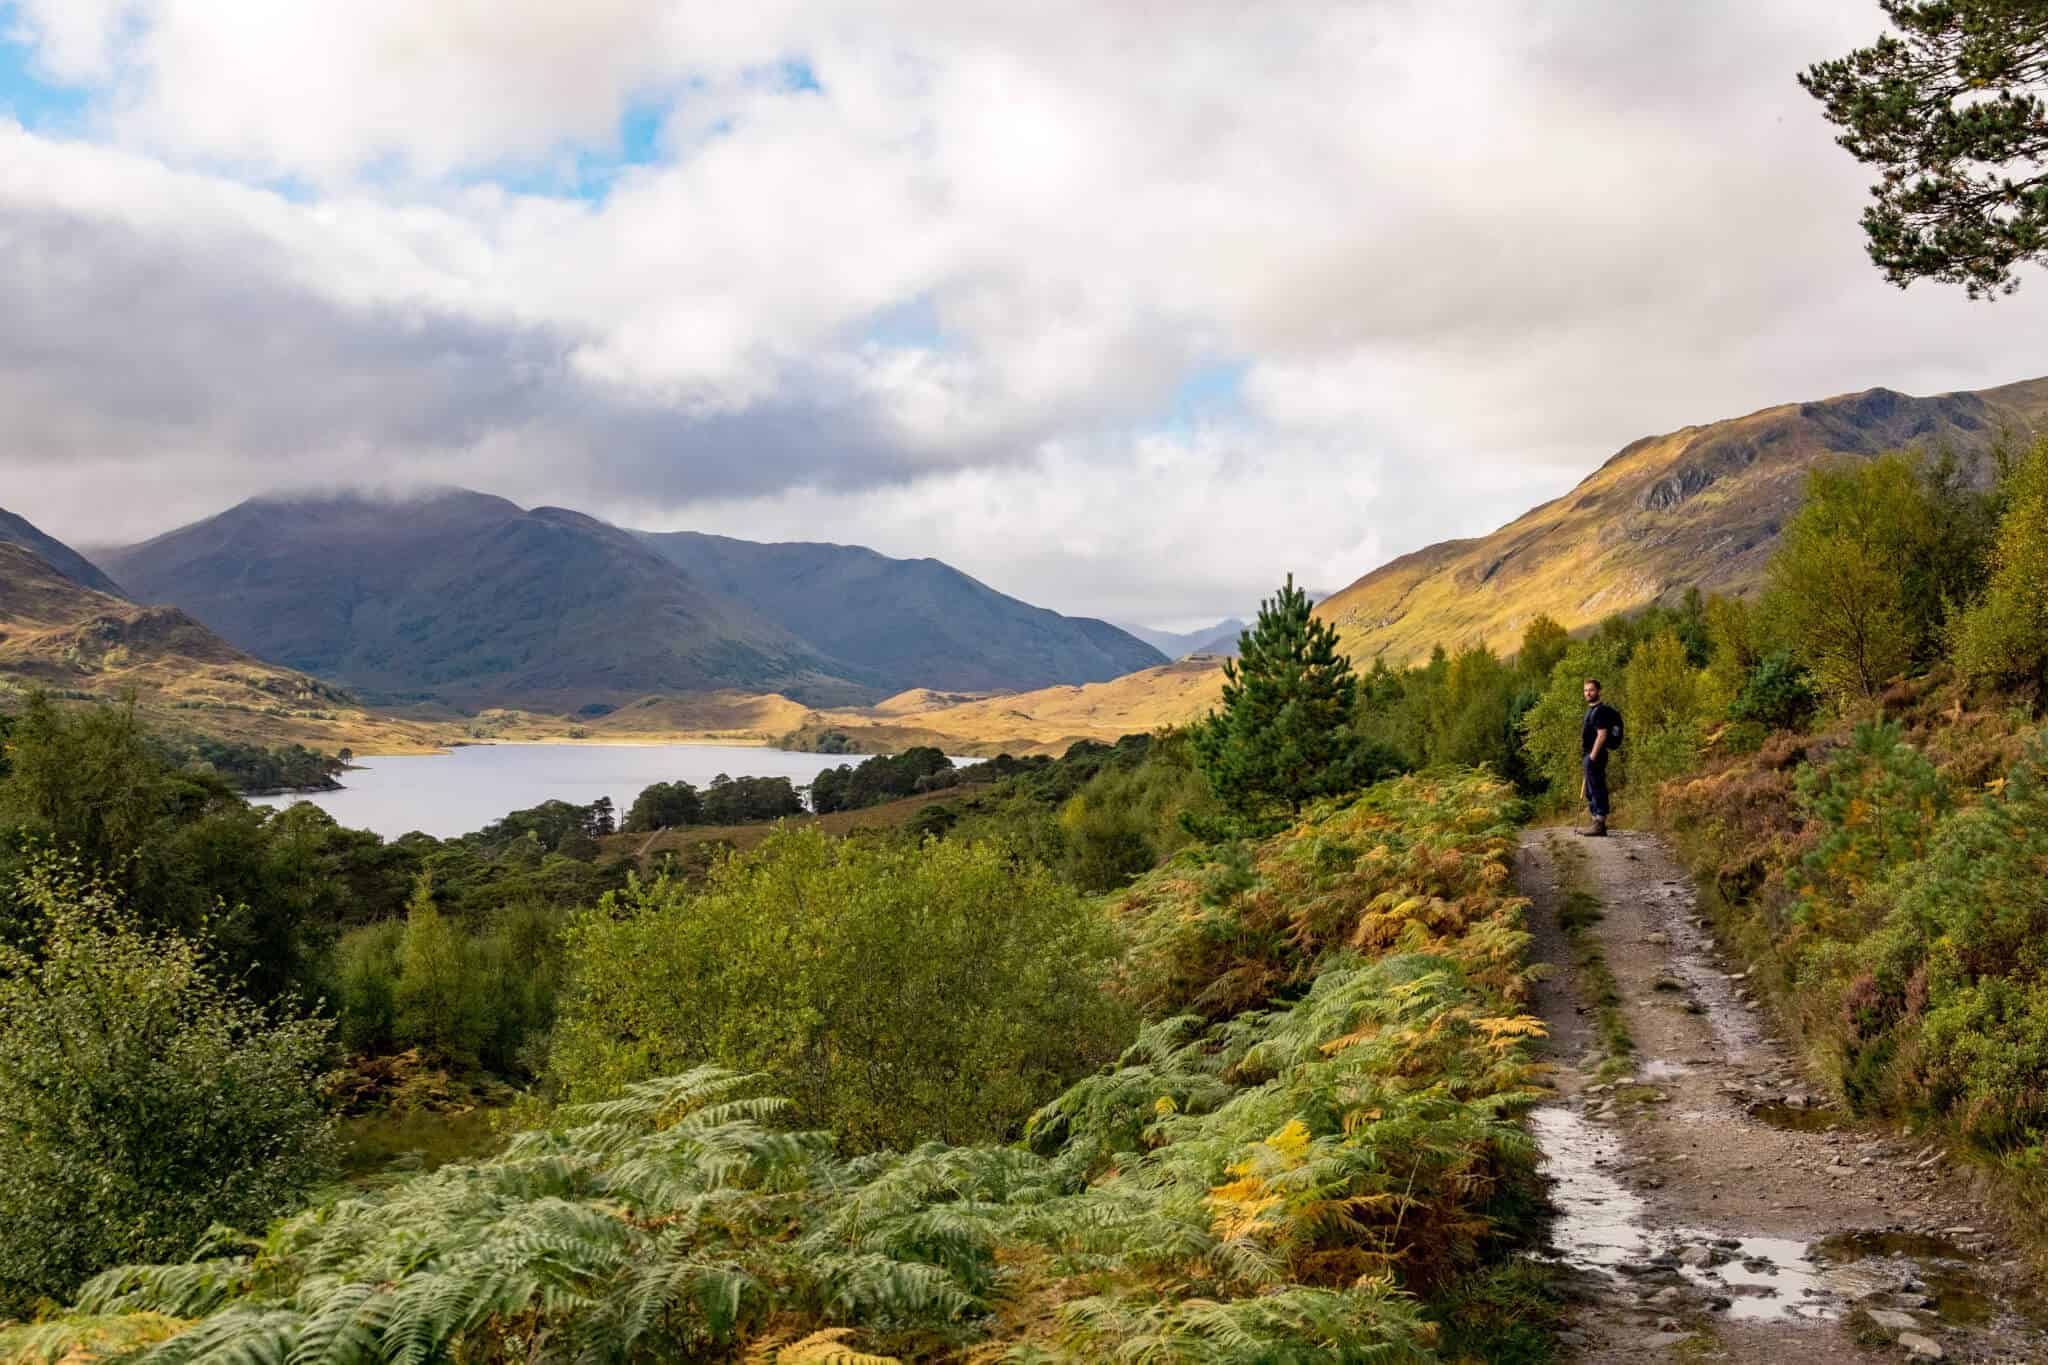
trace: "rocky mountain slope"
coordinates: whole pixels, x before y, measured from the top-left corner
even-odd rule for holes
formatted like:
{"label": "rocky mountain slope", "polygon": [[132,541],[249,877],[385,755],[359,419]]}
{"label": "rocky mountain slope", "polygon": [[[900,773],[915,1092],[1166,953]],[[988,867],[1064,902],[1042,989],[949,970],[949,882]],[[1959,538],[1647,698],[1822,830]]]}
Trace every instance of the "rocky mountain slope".
{"label": "rocky mountain slope", "polygon": [[21,547],[64,576],[87,589],[114,597],[125,596],[121,588],[98,567],[69,546],[51,537],[23,518],[5,509],[0,509],[0,542]]}
{"label": "rocky mountain slope", "polygon": [[462,490],[402,500],[347,495],[304,499],[254,499],[204,521],[104,557],[142,600],[178,604],[241,647],[280,664],[347,683],[378,699],[432,699],[468,704],[513,702],[539,709],[575,710],[655,693],[733,688],[786,693],[815,703],[856,702],[882,694],[886,683],[824,656],[763,616],[698,584],[631,534],[577,512],[556,508],[524,509],[503,499]]}
{"label": "rocky mountain slope", "polygon": [[2048,429],[2048,378],[1977,391],[1916,398],[1881,388],[1815,402],[1795,403],[1633,442],[1562,497],[1535,508],[1488,536],[1435,544],[1381,566],[1320,604],[1317,612],[1337,626],[1354,660],[1416,661],[1439,643],[1453,649],[1478,641],[1511,651],[1528,619],[1545,612],[1574,630],[1612,613],[1678,597],[1688,588],[1740,594],[1757,588],[1781,527],[1800,501],[1808,469],[1829,458],[1866,457],[1907,446],[1977,455],[2002,439],[2021,441]]}
{"label": "rocky mountain slope", "polygon": [[36,688],[70,700],[134,698],[139,708],[164,728],[266,743],[301,742],[331,752],[344,746],[393,752],[434,748],[442,735],[435,728],[366,712],[347,693],[317,679],[253,659],[177,608],[143,606],[85,586],[17,543],[0,540],[0,705],[9,705]]}
{"label": "rocky mountain slope", "polygon": [[706,588],[751,608],[829,658],[846,663],[895,690],[923,687],[964,691],[1032,688],[1103,681],[1162,663],[1166,656],[1129,634],[1100,620],[1070,617],[1012,598],[935,559],[895,559],[862,547],[816,543],[760,543],[694,532],[641,533],[642,540]]}

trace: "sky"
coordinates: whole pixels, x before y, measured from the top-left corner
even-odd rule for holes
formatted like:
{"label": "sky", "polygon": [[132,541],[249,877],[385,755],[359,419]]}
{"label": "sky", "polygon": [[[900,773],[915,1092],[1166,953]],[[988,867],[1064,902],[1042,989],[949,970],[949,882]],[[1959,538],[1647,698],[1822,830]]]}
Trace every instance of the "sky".
{"label": "sky", "polygon": [[1869,184],[1793,76],[1882,32],[1875,0],[1554,0],[1101,0],[661,3],[656,0],[0,0],[0,503],[73,544],[132,542],[268,491],[461,485],[641,527],[849,543],[948,561],[1000,589],[1064,611],[1183,629],[1247,610],[1287,575],[1326,591],[1431,540],[1483,533],[1566,488],[1637,436],[1878,384],[1922,394],[2048,374],[2048,277],[1990,305],[1926,283],[1900,292],[1866,262],[1857,221]]}

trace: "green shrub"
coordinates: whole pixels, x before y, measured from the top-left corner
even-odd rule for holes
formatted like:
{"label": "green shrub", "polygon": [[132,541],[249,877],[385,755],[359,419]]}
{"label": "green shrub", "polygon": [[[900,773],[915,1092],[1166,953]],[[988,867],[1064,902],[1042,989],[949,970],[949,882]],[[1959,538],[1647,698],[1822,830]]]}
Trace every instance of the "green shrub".
{"label": "green shrub", "polygon": [[1665,631],[1636,647],[1624,669],[1622,693],[1631,708],[1626,720],[1631,732],[1626,748],[1630,758],[1629,768],[1639,781],[1654,781],[1688,769],[1698,760],[1703,709],[1703,679],[1690,661],[1686,646],[1675,632]]}
{"label": "green shrub", "polygon": [[[77,1314],[0,1340],[60,1356],[84,1339],[168,1340],[155,1360],[360,1358],[488,1361],[857,1359],[860,1350],[911,1360],[1427,1361],[1451,1349],[1492,1361],[1542,1358],[1542,1285],[1524,1274],[1487,1275],[1537,1197],[1533,1145],[1516,1118],[1542,1095],[1529,1041],[1542,1027],[1517,1008],[1527,981],[1511,867],[1518,804],[1504,783],[1467,773],[1390,783],[1349,806],[1325,807],[1239,859],[1236,901],[1216,907],[1209,927],[1225,939],[1238,912],[1266,921],[1248,939],[1294,916],[1319,930],[1297,965],[1310,983],[1288,1003],[1216,1021],[1156,1020],[1116,1066],[1081,1080],[1031,1121],[1033,1151],[939,1145],[847,1157],[827,1133],[789,1130],[790,1108],[745,1079],[705,1069],[630,1086],[620,1098],[564,1110],[555,1128],[522,1134],[501,1157],[424,1174],[282,1221],[245,1254],[107,1272],[85,1290]],[[714,889],[730,910],[753,882],[782,882],[787,897],[827,889],[803,851],[786,851]],[[1147,880],[1161,923],[1198,903],[1189,854]],[[616,1020],[628,1028],[664,1027],[670,1010],[653,992]],[[786,957],[820,940],[734,935],[734,956],[765,943]],[[672,904],[611,907],[660,921],[630,945],[658,947]],[[902,848],[861,853],[869,872],[903,874]],[[875,1009],[917,1007],[881,984]],[[756,914],[742,923],[800,929],[803,921]],[[834,900],[806,897],[811,914],[834,917]],[[1346,864],[1371,865],[1363,895]]]}
{"label": "green shrub", "polygon": [[23,1310],[39,1297],[66,1294],[92,1273],[120,1261],[187,1256],[213,1223],[257,1224],[288,1208],[330,1172],[332,1133],[317,1096],[318,1066],[327,1046],[324,1023],[275,1016],[239,998],[221,982],[192,941],[140,927],[106,888],[66,864],[44,859],[24,873],[19,893],[39,914],[39,946],[34,954],[0,944],[0,1172],[0,1315]]}
{"label": "green shrub", "polygon": [[2016,466],[2005,484],[2006,509],[2000,521],[1991,557],[1993,574],[1983,598],[1964,613],[1957,622],[1955,650],[1957,664],[1965,674],[1986,682],[2040,686],[2048,683],[2048,439],[2042,439]]}
{"label": "green shrub", "polygon": [[338,1040],[352,1053],[378,1053],[396,1048],[397,1006],[396,993],[405,928],[404,920],[392,919],[354,929],[340,939],[334,950],[330,995],[336,1013]]}
{"label": "green shrub", "polygon": [[1925,1014],[1915,1081],[1925,1087],[1928,1107],[1951,1114],[1968,1135],[2001,1149],[2036,1145],[2048,1137],[2048,740],[2041,740],[2014,768],[1999,791],[1942,823],[1922,858],[1904,869],[1887,890],[1894,907],[1885,929],[1865,954],[1888,1016]]}
{"label": "green shrub", "polygon": [[1138,765],[1105,767],[1060,808],[1058,824],[1066,846],[1060,869],[1082,890],[1093,893],[1119,888],[1194,841],[1187,825],[1214,818],[1220,809],[1183,733],[1172,733],[1155,739]]}
{"label": "green shrub", "polygon": [[1807,670],[1789,651],[1777,650],[1759,660],[1742,679],[1739,691],[1729,707],[1729,717],[1739,722],[1753,722],[1776,729],[1800,729],[1810,722],[1818,710],[1820,699]]}
{"label": "green shrub", "polygon": [[473,970],[469,939],[461,925],[441,913],[434,902],[431,880],[423,873],[409,906],[398,956],[399,974],[393,990],[396,1009],[395,1034],[401,1043],[419,1047],[457,1064],[476,1064],[489,1028],[493,1002],[487,993],[492,985]]}
{"label": "green shrub", "polygon": [[1974,597],[1983,580],[1989,500],[1968,487],[1955,460],[1894,453],[1867,460],[1846,460],[1817,467],[1810,473],[1804,502],[1785,527],[1769,567],[1766,605],[1778,631],[1811,669],[1825,691],[1837,697],[1874,697],[1891,678],[1913,666],[1924,666],[1938,660],[1951,605]]}
{"label": "green shrub", "polygon": [[516,903],[500,910],[477,932],[437,909],[430,882],[422,878],[405,919],[386,920],[351,931],[336,944],[329,972],[329,992],[336,1015],[340,1040],[352,1053],[377,1054],[414,1046],[437,1061],[461,1067],[479,1066],[504,1075],[536,1075],[560,984],[562,913],[538,904]]}
{"label": "green shrub", "polygon": [[813,829],[784,829],[713,870],[701,892],[664,878],[611,897],[569,930],[570,978],[549,1066],[556,1082],[571,1099],[600,1098],[631,1082],[707,1064],[766,1074],[806,1121],[830,1125],[858,1147],[1004,1137],[1061,1084],[1113,1055],[1126,1038],[1125,1013],[1101,989],[1116,941],[1104,914],[1042,867],[1020,863],[1003,844],[833,839]]}

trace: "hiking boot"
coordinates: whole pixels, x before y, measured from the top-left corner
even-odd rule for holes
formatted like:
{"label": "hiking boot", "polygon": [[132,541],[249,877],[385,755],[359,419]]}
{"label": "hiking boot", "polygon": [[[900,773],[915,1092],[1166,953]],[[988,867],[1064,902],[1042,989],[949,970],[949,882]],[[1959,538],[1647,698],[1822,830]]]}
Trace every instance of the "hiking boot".
{"label": "hiking boot", "polygon": [[1590,828],[1579,829],[1576,832],[1585,837],[1603,837],[1607,836],[1606,819],[1596,816],[1592,821]]}

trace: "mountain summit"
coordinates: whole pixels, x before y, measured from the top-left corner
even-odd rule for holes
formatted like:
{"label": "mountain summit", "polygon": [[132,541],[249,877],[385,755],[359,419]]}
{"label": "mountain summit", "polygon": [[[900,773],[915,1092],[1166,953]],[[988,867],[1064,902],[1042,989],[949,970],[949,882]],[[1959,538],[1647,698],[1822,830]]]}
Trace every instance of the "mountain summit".
{"label": "mountain summit", "polygon": [[205,521],[106,556],[144,600],[177,604],[253,654],[388,698],[432,698],[471,705],[510,700],[554,709],[652,693],[730,687],[789,692],[819,701],[864,699],[876,685],[844,675],[795,638],[749,611],[704,591],[627,533],[576,512],[553,508],[523,509],[505,499],[464,491],[446,491],[406,500],[347,495],[312,499],[253,499]]}
{"label": "mountain summit", "polygon": [[637,535],[570,509],[522,507],[483,493],[447,490],[412,498],[262,498],[105,557],[142,600],[176,604],[259,657],[343,682],[384,700],[432,699],[467,705],[513,703],[551,711],[617,703],[646,695],[727,689],[781,693],[813,705],[855,704],[912,686],[989,690],[1100,680],[1161,661],[1147,646],[1100,622],[1063,617],[1007,597],[938,562],[893,560],[856,547],[756,544],[691,533]]}

